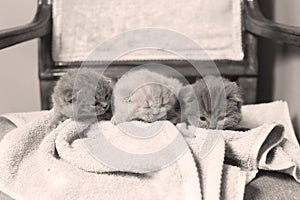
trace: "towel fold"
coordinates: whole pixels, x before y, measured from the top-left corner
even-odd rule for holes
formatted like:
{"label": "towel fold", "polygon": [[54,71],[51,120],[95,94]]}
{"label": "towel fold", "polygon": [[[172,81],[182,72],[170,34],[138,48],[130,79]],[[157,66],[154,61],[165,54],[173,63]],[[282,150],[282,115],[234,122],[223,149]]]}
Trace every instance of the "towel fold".
{"label": "towel fold", "polygon": [[246,180],[246,172],[241,170],[239,167],[224,164],[223,171],[221,186],[221,199],[235,200],[236,199],[244,199],[244,194],[245,188],[244,188]]}
{"label": "towel fold", "polygon": [[242,169],[249,172],[247,175],[247,182],[250,182],[255,176],[258,171],[259,164],[266,163],[266,159],[269,152],[277,146],[278,146],[283,139],[284,127],[275,123],[274,123],[272,124],[265,124],[254,129],[244,132],[228,131],[224,131],[222,133],[226,143],[226,157],[235,161],[238,166]]}
{"label": "towel fold", "polygon": [[273,101],[275,102],[249,105],[242,106],[242,115],[243,117],[240,125],[251,129],[263,125],[267,123],[274,123],[281,124],[285,127],[284,133],[284,137],[288,139],[291,142],[295,144],[293,145],[299,146],[299,143],[296,137],[296,135],[293,128],[289,111],[287,102],[283,101]]}
{"label": "towel fold", "polygon": [[[153,172],[165,167],[176,161],[180,157],[188,150],[187,144],[175,126],[170,121],[158,121],[150,124],[136,121],[123,123],[117,126],[108,121],[103,121],[92,125],[87,129],[86,124],[72,121],[60,125],[64,127],[58,134],[55,141],[55,145],[59,156],[67,162],[79,168],[89,172],[94,172],[98,173],[118,171],[136,173],[142,173]],[[146,130],[153,130],[148,132]],[[136,135],[129,135],[133,133]]]}
{"label": "towel fold", "polygon": [[[189,144],[195,157],[197,163],[199,168],[199,172],[200,182],[203,199],[208,199],[213,200],[222,199],[220,195],[221,187],[222,172],[223,168],[223,163],[225,155],[225,143],[222,137],[220,137],[216,134],[210,132],[206,130],[202,130],[198,129],[199,130],[195,133],[195,137]],[[182,130],[179,126],[178,128]],[[242,186],[239,190],[243,188]]]}
{"label": "towel fold", "polygon": [[[215,130],[209,130],[178,124],[176,127],[167,121],[161,121],[149,124],[140,122],[128,122],[115,126],[108,122],[101,122],[90,125],[67,120],[52,131],[48,133],[46,127],[53,115],[52,111],[41,112],[36,115],[26,114],[19,115],[19,121],[17,115],[6,115],[6,119],[12,123],[17,122],[16,127],[6,134],[0,143],[0,189],[16,199],[104,199],[222,199],[238,200],[242,199],[246,183],[253,179],[259,169],[277,171],[290,174],[296,181],[300,182],[299,169],[300,164],[299,155],[299,145],[295,139],[291,126],[286,102],[274,102],[269,104],[243,106],[242,110],[244,118],[242,124],[252,129],[246,132]],[[153,162],[134,162],[126,157],[134,159],[160,152],[161,149],[167,149]],[[116,147],[124,154],[116,154],[107,147]],[[224,159],[230,159],[236,166],[224,164]],[[266,111],[280,113],[275,119],[272,113],[264,114]],[[176,159],[165,161],[174,155]],[[184,134],[191,131],[193,134]]]}
{"label": "towel fold", "polygon": [[[70,120],[65,121],[50,133],[45,133],[46,127],[53,113],[50,112],[42,117],[29,123],[16,128],[4,137],[0,144],[0,188],[16,199],[28,199],[32,200],[37,199],[106,199],[155,199],[201,199],[201,195],[198,175],[194,159],[190,151],[186,151],[177,161],[166,167],[156,172],[140,174],[116,171],[112,172],[106,169],[105,173],[92,173],[79,168],[73,163],[69,163],[60,156],[56,149],[56,143],[59,139],[58,135],[68,132],[68,133],[81,132],[91,130],[84,124],[79,125]],[[86,157],[83,157],[82,163],[86,161]],[[70,141],[70,138],[65,137],[66,141]]]}

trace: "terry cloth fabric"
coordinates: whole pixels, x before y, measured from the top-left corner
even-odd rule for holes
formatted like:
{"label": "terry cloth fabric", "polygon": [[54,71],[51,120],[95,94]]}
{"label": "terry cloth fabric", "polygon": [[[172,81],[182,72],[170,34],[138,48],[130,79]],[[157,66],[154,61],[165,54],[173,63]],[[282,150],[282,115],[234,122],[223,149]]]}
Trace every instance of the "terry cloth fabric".
{"label": "terry cloth fabric", "polygon": [[[50,133],[45,133],[47,124],[52,116],[52,112],[44,112],[37,118],[19,126],[8,133],[0,143],[0,189],[17,199],[93,199],[97,198],[106,199],[122,199],[126,198],[145,199],[243,199],[245,184],[255,176],[257,170],[262,169],[283,172],[292,175],[299,183],[299,145],[290,141],[292,130],[288,131],[288,126],[279,124],[276,120],[270,123],[271,114],[263,116],[268,107],[270,112],[275,110],[282,115],[277,119],[284,123],[291,119],[283,119],[288,116],[288,110],[285,102],[275,102],[270,104],[254,105],[249,105],[247,109],[243,109],[244,125],[250,125],[252,129],[246,132],[209,130],[193,127],[193,138],[186,138],[190,148],[183,152],[182,157],[175,162],[160,170],[152,172],[145,172],[149,169],[139,168],[144,171],[134,171],[131,165],[125,164],[125,169],[118,169],[100,162],[93,162],[94,157],[85,150],[85,144],[81,142],[95,141],[99,139],[93,130],[100,129],[102,134],[106,136],[112,144],[123,147],[125,152],[136,152],[137,148],[142,152],[151,152],[144,143],[139,146],[138,142],[124,134],[124,130],[135,130],[124,126],[115,127],[109,122],[96,123],[88,127],[86,124],[68,120],[61,124]],[[169,121],[155,122],[164,124],[156,137],[163,136],[159,140],[166,142],[179,132]],[[136,123],[135,127],[148,129],[149,124],[138,122],[127,122],[128,126]],[[224,157],[229,158],[235,162],[236,166],[224,165]],[[255,112],[261,119],[255,123],[251,121],[247,122]],[[159,147],[154,137],[153,143],[149,147]],[[176,127],[181,131],[186,127],[180,124]]]}
{"label": "terry cloth fabric", "polygon": [[285,129],[284,133],[284,137],[286,137],[289,141],[293,143],[297,146],[299,146],[292,124],[290,115],[287,102],[283,101],[273,101],[275,102],[267,103],[263,103],[259,104],[249,105],[242,106],[242,114],[243,118],[241,122],[241,126],[247,127],[251,129],[251,128],[255,128],[266,123],[273,123],[275,122],[283,125]]}
{"label": "terry cloth fabric", "polygon": [[[182,56],[186,59],[208,60],[209,59],[218,60],[222,59],[235,60],[242,60],[243,58],[241,27],[241,0],[218,0],[218,4],[210,0],[192,0],[188,1],[180,0],[154,0],[150,1],[146,0],[125,0],[121,1],[115,0],[84,0],[53,0],[53,56],[55,61],[61,61],[110,60],[114,59],[119,60],[158,60],[183,59]],[[136,32],[130,40],[124,36],[116,37],[118,35],[128,31],[145,29],[146,28],[154,28],[159,31],[153,35],[150,34],[151,30],[147,30],[140,35]],[[176,36],[171,36],[162,30],[168,30],[176,33]],[[98,48],[96,56],[88,57],[99,46],[104,48]],[[152,50],[136,51],[136,49],[147,48]],[[184,36],[189,39],[181,40]],[[119,58],[115,58],[117,52]],[[203,54],[202,49],[207,53]],[[153,44],[149,41],[155,41]],[[186,45],[189,43],[194,45]],[[110,40],[112,43],[108,44]]]}
{"label": "terry cloth fabric", "polygon": [[[293,176],[295,180],[299,182],[300,174],[299,175],[300,164],[299,159],[296,155],[300,153],[300,150],[298,146],[287,144],[290,149],[281,147],[289,140],[284,138],[284,129],[282,125],[275,123],[267,123],[245,132],[234,131],[212,130],[197,128],[190,126],[187,130],[185,125],[177,125],[178,129],[185,133],[189,130],[195,134],[194,140],[190,140],[189,143],[197,161],[199,162],[200,180],[204,199],[243,199],[245,185],[251,181],[256,175],[259,169],[277,171],[289,174]],[[218,162],[223,163],[222,153],[214,153],[225,151],[225,157],[234,161],[235,166],[222,165],[222,167],[216,168]],[[224,145],[223,150],[218,142],[222,138]],[[278,152],[280,148],[280,153],[274,154],[273,151]],[[202,145],[203,138],[205,140]]]}
{"label": "terry cloth fabric", "polygon": [[153,173],[141,174],[122,172],[114,170],[111,174],[106,170],[101,171],[104,173],[91,173],[81,169],[78,167],[59,157],[55,149],[59,134],[70,133],[78,131],[88,130],[85,124],[78,125],[70,120],[66,121],[50,133],[45,132],[47,124],[52,116],[51,111],[42,117],[29,123],[15,129],[6,135],[1,142],[0,147],[0,188],[16,199],[28,199],[32,200],[37,199],[104,199],[155,199],[201,199],[201,195],[198,175],[193,156],[190,151],[186,151],[182,157],[171,165],[163,169]]}

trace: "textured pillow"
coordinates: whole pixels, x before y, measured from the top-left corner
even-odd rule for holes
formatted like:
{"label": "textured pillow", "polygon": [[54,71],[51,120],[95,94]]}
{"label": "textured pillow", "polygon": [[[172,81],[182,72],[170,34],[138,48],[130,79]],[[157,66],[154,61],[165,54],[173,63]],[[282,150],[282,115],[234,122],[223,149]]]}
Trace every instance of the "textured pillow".
{"label": "textured pillow", "polygon": [[[136,29],[151,28],[167,29],[184,35],[205,50],[211,59],[219,59],[240,60],[243,58],[241,29],[241,0],[220,0],[216,1],[208,0],[192,0],[188,1],[182,0],[121,0],[123,1],[115,0],[53,0],[53,55],[55,61],[81,61],[86,60],[88,55],[100,44],[119,34]],[[160,32],[153,37],[143,33],[141,37],[135,37],[131,40],[125,41],[121,46],[120,42],[114,42],[112,46],[108,46],[97,53],[101,54],[101,58],[88,58],[94,60],[111,60],[110,56],[105,54],[119,50],[119,46],[133,48],[139,44],[143,46],[144,42],[148,43],[151,38],[158,43],[147,46],[157,48],[160,44],[162,49],[154,51],[140,51],[126,55],[118,60],[181,59],[177,55],[171,54],[166,51],[170,46],[177,47],[173,51],[181,55],[183,54],[189,59],[197,59],[208,60],[207,55],[199,55],[197,49],[186,46],[186,42],[183,42],[175,38],[168,37]]]}

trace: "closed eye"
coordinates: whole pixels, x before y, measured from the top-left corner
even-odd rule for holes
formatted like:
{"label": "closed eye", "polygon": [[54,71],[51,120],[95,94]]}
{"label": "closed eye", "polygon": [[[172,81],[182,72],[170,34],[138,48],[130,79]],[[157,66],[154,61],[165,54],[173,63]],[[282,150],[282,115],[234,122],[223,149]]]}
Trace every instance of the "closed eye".
{"label": "closed eye", "polygon": [[136,121],[146,122],[144,119],[140,118],[134,118],[131,120]]}
{"label": "closed eye", "polygon": [[225,118],[225,116],[220,116],[219,115],[218,120],[224,120]]}
{"label": "closed eye", "polygon": [[164,104],[163,107],[167,109],[173,108],[172,107],[172,106],[168,104]]}

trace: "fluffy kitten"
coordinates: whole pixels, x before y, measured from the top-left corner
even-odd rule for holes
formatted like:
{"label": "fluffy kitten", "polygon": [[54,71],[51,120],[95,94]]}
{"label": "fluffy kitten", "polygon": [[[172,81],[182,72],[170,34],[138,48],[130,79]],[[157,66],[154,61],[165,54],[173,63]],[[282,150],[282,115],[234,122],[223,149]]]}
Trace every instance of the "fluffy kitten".
{"label": "fluffy kitten", "polygon": [[112,90],[112,82],[109,78],[105,77],[98,73],[94,70],[90,69],[81,69],[80,71],[76,69],[72,69],[59,79],[54,89],[52,96],[54,115],[53,119],[50,124],[50,129],[56,128],[57,125],[66,119],[71,118],[77,120],[84,120],[89,119],[93,116],[97,116],[98,120],[106,119],[110,119],[111,115],[110,109]]}
{"label": "fluffy kitten", "polygon": [[176,95],[177,96],[182,85],[177,79],[166,77],[160,74],[143,69],[132,71],[122,76],[116,84],[113,93],[113,112],[112,123],[116,124],[127,121],[136,120],[140,120],[146,122],[153,122],[159,120],[169,120],[173,123],[177,123],[179,119],[178,108],[179,110],[179,106]]}
{"label": "fluffy kitten", "polygon": [[[242,117],[241,113],[242,99],[240,90],[237,84],[228,80],[224,78],[223,79],[213,76],[205,76],[204,79],[200,79],[190,86],[186,86],[182,89],[180,93],[180,97],[183,101],[183,114],[186,121],[193,125],[201,128],[218,129],[239,129],[238,125]],[[225,96],[221,91],[225,92]]]}

